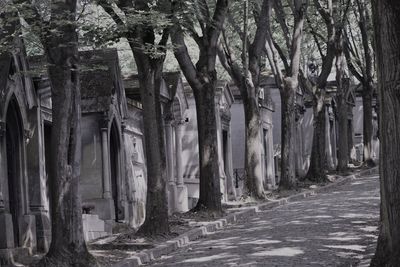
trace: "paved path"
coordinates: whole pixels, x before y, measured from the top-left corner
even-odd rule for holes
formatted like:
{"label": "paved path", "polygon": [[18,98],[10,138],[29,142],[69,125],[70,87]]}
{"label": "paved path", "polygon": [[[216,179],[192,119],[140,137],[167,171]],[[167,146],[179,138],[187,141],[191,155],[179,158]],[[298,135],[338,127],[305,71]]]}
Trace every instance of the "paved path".
{"label": "paved path", "polygon": [[379,215],[379,191],[378,176],[374,175],[357,179],[346,185],[337,188],[332,191],[279,207],[271,211],[261,212],[256,216],[242,223],[229,226],[225,229],[193,242],[189,245],[171,254],[153,262],[153,266],[279,266],[287,267],[292,266],[367,266],[375,245]]}

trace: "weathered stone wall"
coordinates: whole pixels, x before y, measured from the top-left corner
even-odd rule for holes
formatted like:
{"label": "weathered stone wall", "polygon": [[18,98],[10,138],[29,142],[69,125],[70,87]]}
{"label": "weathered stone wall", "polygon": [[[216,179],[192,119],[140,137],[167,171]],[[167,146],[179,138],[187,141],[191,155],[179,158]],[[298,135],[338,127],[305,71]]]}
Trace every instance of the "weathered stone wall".
{"label": "weathered stone wall", "polygon": [[[83,204],[92,200],[100,199],[103,197],[102,168],[103,164],[100,125],[101,115],[97,113],[82,115],[81,125],[82,139],[82,151],[81,174],[80,188],[82,197]],[[101,211],[100,207],[97,207],[94,211],[100,215]],[[100,218],[105,217],[101,215]]]}
{"label": "weathered stone wall", "polygon": [[[31,202],[29,186],[29,180],[27,160],[27,145],[35,135],[35,128],[39,127],[34,116],[29,119],[29,114],[36,104],[35,92],[33,90],[31,80],[23,75],[26,70],[27,65],[24,52],[13,54],[4,54],[0,55],[0,64],[2,65],[0,71],[0,249],[13,249],[19,247],[28,248],[32,250],[36,250],[36,227],[35,216],[31,211]],[[39,161],[40,159],[37,154],[32,161]],[[5,260],[6,263],[8,259],[1,258],[0,262]],[[9,253],[4,253],[7,255],[12,255]],[[22,45],[16,43],[16,46]],[[35,162],[36,166],[40,164]]]}
{"label": "weathered stone wall", "polygon": [[183,130],[182,147],[182,156],[183,174],[184,182],[187,187],[188,193],[188,205],[189,209],[195,206],[199,197],[199,151],[198,144],[197,121],[195,103],[193,96],[189,95],[188,100],[189,109],[186,111],[185,116],[188,121],[182,125]]}
{"label": "weathered stone wall", "polygon": [[132,227],[137,228],[143,223],[145,216],[146,197],[147,187],[147,181],[145,160],[144,145],[142,122],[142,110],[132,103],[128,103],[128,118],[127,118],[124,132],[126,160],[127,188],[127,198],[129,213],[129,223]]}
{"label": "weathered stone wall", "polygon": [[273,125],[273,111],[266,108],[262,108],[261,110],[262,126],[262,130],[261,128],[262,134],[261,135],[263,147],[263,156],[265,164],[263,166],[263,175],[265,179],[264,183],[267,187],[271,189],[276,187],[275,171],[274,156],[274,149],[273,130],[274,126]]}
{"label": "weathered stone wall", "polygon": [[232,146],[233,162],[233,166],[234,170],[239,169],[244,169],[245,155],[244,150],[245,152],[245,132],[244,117],[244,113],[243,104],[241,100],[235,100],[231,108],[232,120],[231,119],[232,135],[232,144],[235,144]]}

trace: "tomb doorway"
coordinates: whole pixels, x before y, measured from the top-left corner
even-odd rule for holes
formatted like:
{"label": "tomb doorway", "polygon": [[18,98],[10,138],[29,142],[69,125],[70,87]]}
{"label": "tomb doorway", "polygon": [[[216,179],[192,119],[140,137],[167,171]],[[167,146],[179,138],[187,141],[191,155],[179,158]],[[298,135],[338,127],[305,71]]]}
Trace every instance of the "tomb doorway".
{"label": "tomb doorway", "polygon": [[8,195],[9,211],[12,217],[13,232],[14,238],[14,247],[20,247],[19,232],[20,232],[19,225],[19,219],[21,215],[22,208],[21,207],[21,189],[22,161],[23,132],[22,121],[20,111],[16,100],[12,99],[9,104],[6,117],[6,143],[7,159]]}

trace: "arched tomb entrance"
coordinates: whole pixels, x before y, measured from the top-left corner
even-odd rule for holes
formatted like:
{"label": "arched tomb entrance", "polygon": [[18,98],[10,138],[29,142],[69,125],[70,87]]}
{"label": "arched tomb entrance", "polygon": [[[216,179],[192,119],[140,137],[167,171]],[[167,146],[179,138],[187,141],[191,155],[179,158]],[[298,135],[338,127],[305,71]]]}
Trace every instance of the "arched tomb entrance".
{"label": "arched tomb entrance", "polygon": [[12,217],[13,235],[15,248],[21,246],[20,237],[19,221],[22,214],[22,187],[21,183],[22,179],[23,161],[23,132],[22,121],[20,111],[16,100],[12,99],[9,104],[6,115],[6,138],[7,172],[8,194],[8,205],[9,211]]}
{"label": "arched tomb entrance", "polygon": [[121,142],[120,142],[118,129],[115,121],[114,120],[111,127],[110,136],[110,164],[111,186],[111,190],[114,208],[115,216],[115,221],[123,220],[124,215],[123,210],[119,205],[120,193],[120,165],[121,167],[120,160]]}

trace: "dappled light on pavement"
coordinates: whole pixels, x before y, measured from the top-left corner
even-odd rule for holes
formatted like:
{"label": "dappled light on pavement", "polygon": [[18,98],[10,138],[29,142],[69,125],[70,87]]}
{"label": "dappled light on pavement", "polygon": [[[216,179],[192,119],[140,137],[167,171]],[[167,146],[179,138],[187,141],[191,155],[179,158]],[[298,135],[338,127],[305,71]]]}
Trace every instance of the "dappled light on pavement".
{"label": "dappled light on pavement", "polygon": [[365,267],[374,251],[377,236],[379,215],[379,186],[377,175],[360,178],[350,183],[323,194],[313,196],[307,199],[285,205],[269,211],[261,212],[241,223],[229,226],[222,230],[195,241],[171,254],[153,262],[153,266],[296,266],[354,266],[358,264]]}

